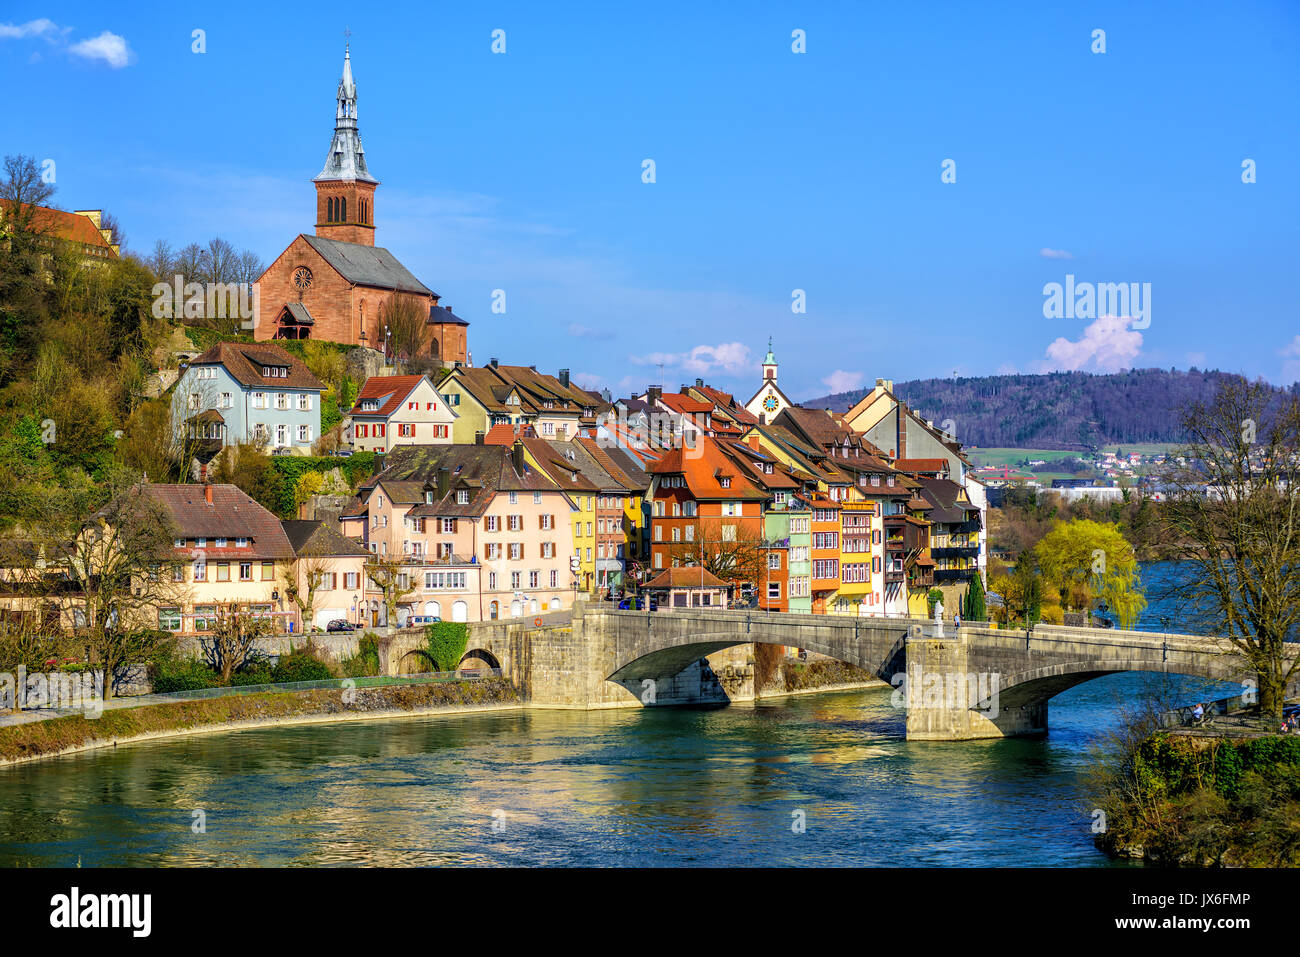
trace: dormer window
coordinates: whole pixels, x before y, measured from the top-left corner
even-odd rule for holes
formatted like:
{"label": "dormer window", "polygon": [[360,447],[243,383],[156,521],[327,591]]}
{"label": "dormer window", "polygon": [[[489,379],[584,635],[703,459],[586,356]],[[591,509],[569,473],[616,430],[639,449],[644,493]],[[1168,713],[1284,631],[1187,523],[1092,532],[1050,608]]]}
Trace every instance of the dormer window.
{"label": "dormer window", "polygon": [[724,477],[720,479],[720,487],[725,489],[729,489],[731,485],[731,479],[728,477]]}
{"label": "dormer window", "polygon": [[469,504],[470,496],[468,490],[457,490],[457,503],[460,505],[465,505]]}
{"label": "dormer window", "polygon": [[377,411],[379,407],[377,399],[367,399],[362,400],[361,407],[362,411]]}

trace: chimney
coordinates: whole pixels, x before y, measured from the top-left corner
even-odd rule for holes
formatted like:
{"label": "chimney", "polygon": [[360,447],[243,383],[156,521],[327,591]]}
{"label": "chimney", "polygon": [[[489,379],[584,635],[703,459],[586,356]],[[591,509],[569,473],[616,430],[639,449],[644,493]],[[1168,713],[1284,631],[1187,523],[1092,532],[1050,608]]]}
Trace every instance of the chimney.
{"label": "chimney", "polygon": [[521,476],[524,474],[524,448],[522,442],[517,440],[511,447],[511,458],[515,473]]}
{"label": "chimney", "polygon": [[498,366],[498,358],[494,357],[490,359],[489,366],[495,370]]}
{"label": "chimney", "polygon": [[699,378],[697,377],[695,385],[698,387],[704,387],[704,382],[703,378]]}
{"label": "chimney", "polygon": [[205,484],[204,489],[205,500],[207,505],[211,506],[213,503],[212,486],[209,484]]}
{"label": "chimney", "polygon": [[758,435],[752,433],[748,438],[748,444],[756,451],[760,451],[760,443]]}
{"label": "chimney", "polygon": [[567,388],[570,384],[570,369],[559,369],[559,380],[563,386]]}
{"label": "chimney", "polygon": [[661,387],[657,386],[649,386],[647,392],[647,401],[651,404],[657,404],[660,400],[662,393]]}
{"label": "chimney", "polygon": [[475,433],[474,444],[479,446],[484,445],[485,434],[481,431],[476,431]]}
{"label": "chimney", "polygon": [[449,489],[450,477],[450,469],[446,466],[440,466],[437,471],[437,490],[439,499],[445,498]]}

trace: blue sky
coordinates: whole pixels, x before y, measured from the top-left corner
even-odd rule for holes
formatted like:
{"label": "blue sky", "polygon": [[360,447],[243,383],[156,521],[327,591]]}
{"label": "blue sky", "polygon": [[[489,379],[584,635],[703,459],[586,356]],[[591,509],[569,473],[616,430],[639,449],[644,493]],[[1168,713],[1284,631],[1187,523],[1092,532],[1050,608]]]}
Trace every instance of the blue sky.
{"label": "blue sky", "polygon": [[[124,10],[97,4],[5,3],[0,12],[0,81],[8,94],[0,151],[55,160],[59,206],[113,210],[135,251],[221,236],[272,261],[315,218],[312,183],[330,143],[346,26],[350,30],[362,139],[380,187],[375,202],[376,238],[469,321],[473,359],[571,368],[578,380],[623,394],[664,379],[670,388],[700,376],[747,399],[758,385],[758,364],[773,335],[784,388],[796,400],[875,380],[1068,368],[1207,366],[1288,383],[1300,378],[1300,324],[1294,291],[1300,194],[1300,6],[1277,2],[1049,5],[790,3],[367,5],[319,1],[299,8],[237,2]],[[1076,281],[1151,283],[1150,326],[1139,330],[1129,320],[1045,319],[1043,285]],[[492,290],[506,290],[506,314],[491,313]],[[794,289],[806,291],[807,313],[791,312]],[[1258,182],[1242,183],[1243,160],[1255,160]],[[805,30],[807,53],[791,52],[793,30]],[[506,53],[491,52],[494,29],[505,30]],[[193,30],[205,30],[206,53],[192,53]],[[655,160],[656,183],[641,182],[645,158]],[[956,161],[956,183],[940,181],[946,159]],[[1095,29],[1105,30],[1105,53],[1092,53]]]}

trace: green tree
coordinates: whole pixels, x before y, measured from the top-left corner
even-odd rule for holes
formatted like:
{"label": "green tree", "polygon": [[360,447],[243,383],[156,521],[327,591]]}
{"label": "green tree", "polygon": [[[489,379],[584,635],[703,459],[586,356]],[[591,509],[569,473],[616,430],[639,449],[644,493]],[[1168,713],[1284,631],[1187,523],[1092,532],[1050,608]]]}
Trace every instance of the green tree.
{"label": "green tree", "polygon": [[974,622],[987,620],[987,612],[984,589],[981,576],[977,573],[966,595],[964,618],[968,621]]}
{"label": "green tree", "polygon": [[1114,611],[1122,627],[1131,628],[1147,602],[1141,592],[1137,560],[1132,547],[1114,523],[1099,523],[1085,518],[1057,524],[1036,546],[1035,553],[1044,578],[1059,591],[1062,606],[1067,609],[1091,609],[1098,599],[1104,599]]}

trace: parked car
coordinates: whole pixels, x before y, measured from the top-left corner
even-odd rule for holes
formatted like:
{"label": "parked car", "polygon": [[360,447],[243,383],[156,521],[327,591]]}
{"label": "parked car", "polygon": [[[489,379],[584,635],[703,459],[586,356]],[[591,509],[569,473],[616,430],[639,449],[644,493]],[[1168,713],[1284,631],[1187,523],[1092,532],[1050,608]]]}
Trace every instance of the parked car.
{"label": "parked car", "polygon": [[[645,610],[647,600],[645,596],[638,595],[634,598],[625,598],[619,602],[618,607],[621,610]],[[658,606],[657,599],[652,596],[648,599],[649,606],[649,610],[656,611]]]}
{"label": "parked car", "polygon": [[326,628],[327,632],[348,632],[355,631],[357,626],[350,622],[340,619],[329,621]]}
{"label": "parked car", "polygon": [[338,449],[329,453],[329,455],[339,457],[348,457],[354,454],[351,449]]}
{"label": "parked car", "polygon": [[407,618],[407,625],[410,626],[430,624],[443,621],[440,616],[434,616],[412,615]]}

